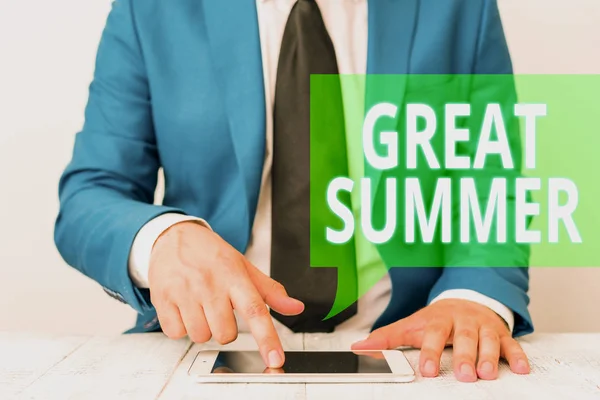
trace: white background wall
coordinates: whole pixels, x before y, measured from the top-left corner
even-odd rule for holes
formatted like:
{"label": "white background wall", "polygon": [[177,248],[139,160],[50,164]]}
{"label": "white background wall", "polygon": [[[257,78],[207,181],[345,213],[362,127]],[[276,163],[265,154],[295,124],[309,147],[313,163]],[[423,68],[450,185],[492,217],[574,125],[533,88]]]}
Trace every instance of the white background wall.
{"label": "white background wall", "polygon": [[[88,85],[92,76],[96,48],[110,5],[110,0],[0,0],[0,329],[80,333],[119,333],[133,324],[134,312],[106,296],[99,286],[65,265],[53,246],[53,223],[58,209],[57,181],[70,156],[75,132],[81,128]],[[517,73],[600,73],[600,0],[499,0]],[[538,331],[600,331],[599,307],[600,303],[600,268],[564,269],[532,269],[531,308]]]}

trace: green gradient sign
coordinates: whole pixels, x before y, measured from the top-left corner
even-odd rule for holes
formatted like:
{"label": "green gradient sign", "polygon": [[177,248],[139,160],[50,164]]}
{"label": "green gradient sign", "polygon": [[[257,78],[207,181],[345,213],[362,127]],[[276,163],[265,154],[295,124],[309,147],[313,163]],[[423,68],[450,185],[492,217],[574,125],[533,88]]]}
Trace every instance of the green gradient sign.
{"label": "green gradient sign", "polygon": [[[334,267],[338,269],[337,298],[328,317],[338,314],[369,290],[391,267],[447,267],[600,266],[598,246],[599,207],[600,133],[595,117],[600,114],[600,75],[342,75],[314,75],[311,84],[311,267]],[[349,176],[327,176],[325,165],[328,155],[335,151],[347,153]],[[333,119],[345,120],[345,141],[336,148],[324,149],[319,145],[334,126]],[[328,104],[341,80],[345,115],[330,115]],[[339,248],[350,245],[356,254],[356,263],[338,257]]]}

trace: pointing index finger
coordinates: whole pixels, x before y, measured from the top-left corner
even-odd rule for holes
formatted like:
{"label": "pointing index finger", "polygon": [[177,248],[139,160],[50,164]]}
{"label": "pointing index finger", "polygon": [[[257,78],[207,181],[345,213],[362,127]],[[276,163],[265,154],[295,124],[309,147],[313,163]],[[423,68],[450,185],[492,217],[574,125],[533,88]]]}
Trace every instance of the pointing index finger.
{"label": "pointing index finger", "polygon": [[284,356],[282,346],[280,340],[276,331],[268,309],[262,298],[252,284],[248,283],[243,289],[236,293],[232,293],[231,300],[234,307],[241,315],[247,323],[253,336],[258,344],[260,352],[266,365],[271,368],[279,368],[283,366],[284,360]]}

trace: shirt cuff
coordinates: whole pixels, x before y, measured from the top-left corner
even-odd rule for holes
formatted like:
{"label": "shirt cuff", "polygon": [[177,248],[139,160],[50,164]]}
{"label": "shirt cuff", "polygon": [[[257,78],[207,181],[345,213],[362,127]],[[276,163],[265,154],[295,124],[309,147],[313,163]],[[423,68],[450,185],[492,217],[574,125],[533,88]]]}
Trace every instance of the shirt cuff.
{"label": "shirt cuff", "polygon": [[451,289],[443,292],[431,301],[430,305],[442,299],[462,299],[478,303],[487,307],[500,316],[506,323],[511,333],[513,332],[514,324],[514,312],[498,301],[473,290],[463,289]]}
{"label": "shirt cuff", "polygon": [[140,229],[135,238],[129,254],[128,267],[129,275],[136,287],[141,288],[149,288],[148,274],[151,254],[154,244],[161,234],[173,225],[183,222],[191,221],[195,221],[210,229],[210,225],[204,220],[200,218],[174,213],[165,213],[153,219],[147,223]]}

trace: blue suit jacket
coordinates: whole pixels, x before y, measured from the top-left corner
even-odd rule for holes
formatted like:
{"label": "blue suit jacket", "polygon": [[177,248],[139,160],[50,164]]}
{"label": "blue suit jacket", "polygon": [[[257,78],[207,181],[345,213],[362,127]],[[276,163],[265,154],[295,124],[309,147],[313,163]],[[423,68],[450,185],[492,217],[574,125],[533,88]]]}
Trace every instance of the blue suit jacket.
{"label": "blue suit jacket", "polygon": [[[56,222],[55,239],[58,249],[67,263],[98,282],[110,295],[128,304],[140,313],[135,331],[155,330],[159,325],[147,291],[136,289],[128,275],[128,257],[134,237],[144,224],[161,214],[171,212],[184,213],[205,218],[219,234],[242,253],[247,247],[257,204],[265,147],[265,112],[263,74],[255,0],[115,0],[99,46],[94,80],[91,85],[83,130],[77,135],[72,159],[60,182],[60,213]],[[513,73],[495,0],[368,0],[368,74],[470,74],[474,73],[499,74]],[[443,291],[456,288],[472,289],[500,301],[516,313],[515,336],[531,332],[532,326],[527,307],[528,272],[526,268],[395,268],[390,271],[393,293],[389,306],[376,322],[377,327],[410,315]],[[159,166],[164,168],[166,183],[164,206],[152,205]],[[515,266],[525,266],[527,261],[515,258]]]}

